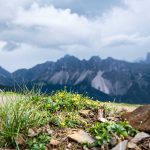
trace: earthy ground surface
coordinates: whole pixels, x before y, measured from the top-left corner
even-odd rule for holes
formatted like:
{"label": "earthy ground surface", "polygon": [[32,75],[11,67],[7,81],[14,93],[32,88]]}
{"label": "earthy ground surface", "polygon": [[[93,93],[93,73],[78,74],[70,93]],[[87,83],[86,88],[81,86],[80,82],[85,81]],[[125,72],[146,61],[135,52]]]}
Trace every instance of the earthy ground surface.
{"label": "earthy ground surface", "polygon": [[[127,147],[131,149],[138,148],[142,148],[137,150],[143,150],[143,145],[146,150],[149,150],[150,147],[149,142],[150,135],[142,132],[138,133],[138,131],[129,124],[122,116],[126,114],[129,114],[141,105],[134,105],[121,103],[103,102],[96,102],[88,98],[78,94],[74,93],[69,93],[66,91],[59,91],[50,96],[35,94],[28,93],[23,95],[15,93],[0,93],[0,106],[2,106],[0,110],[0,119],[2,123],[0,127],[0,148],[8,149],[18,149],[22,150],[26,149],[61,150],[65,149],[68,150],[92,150],[96,150],[101,149],[106,150],[114,148],[122,147],[122,150],[126,149]],[[132,141],[138,141],[134,140],[137,136],[139,142],[135,143]],[[140,141],[138,137],[142,137]]]}

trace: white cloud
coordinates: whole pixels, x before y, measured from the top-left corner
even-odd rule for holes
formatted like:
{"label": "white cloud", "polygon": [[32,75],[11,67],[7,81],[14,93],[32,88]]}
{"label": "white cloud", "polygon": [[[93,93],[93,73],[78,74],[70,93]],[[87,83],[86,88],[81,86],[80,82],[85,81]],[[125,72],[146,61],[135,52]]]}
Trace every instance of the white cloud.
{"label": "white cloud", "polygon": [[1,10],[0,17],[0,21],[7,21],[11,19],[15,19],[14,18],[16,14],[17,9],[20,7],[25,7],[29,5],[30,3],[31,5],[31,0],[10,0],[12,1],[8,0],[0,0],[0,12]]}
{"label": "white cloud", "polygon": [[[54,53],[53,58],[55,59],[62,55],[66,53],[72,54],[80,57],[81,58],[86,58],[92,55],[99,55],[103,57],[110,56],[123,59],[132,60],[145,55],[150,49],[150,10],[149,8],[150,4],[150,0],[122,0],[125,6],[115,6],[111,9],[103,13],[103,15],[92,19],[82,15],[76,13],[72,13],[71,9],[61,9],[56,8],[51,4],[41,5],[41,0],[35,0],[31,2],[30,0],[12,0],[11,2],[8,0],[2,1],[4,0],[0,0],[0,10],[5,13],[0,15],[0,24],[5,24],[2,30],[0,25],[0,40],[8,44],[5,49],[9,48],[10,50],[14,48],[15,50],[10,52],[0,51],[0,64],[6,64],[5,58],[9,58],[10,61],[14,59],[16,60],[9,69],[15,68],[12,66],[31,66],[32,64],[39,63],[40,60],[46,61],[51,54]],[[35,52],[37,59],[26,61],[26,57],[33,58],[35,56],[33,52]],[[18,59],[16,54],[21,58],[22,62],[19,62],[19,65],[16,65]],[[4,48],[0,41],[0,49]],[[25,57],[20,56],[22,52]],[[7,61],[7,65],[10,66],[8,62]]]}
{"label": "white cloud", "polygon": [[[82,16],[78,16],[77,14],[72,14],[70,9],[65,9],[67,10],[57,9],[52,6],[40,7],[38,4],[34,3],[31,7],[31,8],[27,10],[25,9],[20,9],[17,16],[16,15],[16,19],[13,20],[13,24],[23,28],[23,32],[26,30],[31,29],[32,31],[26,36],[30,36],[27,38],[31,41],[36,42],[41,44],[41,46],[59,45],[64,44],[70,44],[83,43],[90,39],[91,35],[92,34],[91,29],[93,26],[92,22],[91,22],[86,18]],[[35,30],[36,37],[33,38],[31,34],[34,32]],[[43,40],[45,42],[42,44]],[[31,37],[32,37],[33,40],[31,40]],[[25,34],[28,32],[23,33]]]}
{"label": "white cloud", "polygon": [[1,49],[5,48],[3,47],[8,43],[4,41],[0,41],[0,49]]}
{"label": "white cloud", "polygon": [[47,6],[43,7],[39,6],[37,3],[33,3],[30,8],[26,9],[24,7],[20,7],[17,12],[14,19],[11,20],[10,23],[11,28],[1,31],[1,33],[0,38],[4,40],[30,44],[35,45],[39,47],[51,47],[55,46],[59,47],[63,45],[68,45],[73,44],[82,45],[93,46],[94,42],[92,42],[97,36],[96,26],[95,23],[89,20],[85,17],[84,16],[80,16],[77,14],[73,13],[72,14],[70,9],[63,10],[61,9],[57,9],[52,6]]}
{"label": "white cloud", "polygon": [[0,66],[2,66],[6,69],[10,70],[11,71],[17,70],[19,68],[29,68],[33,66],[34,65],[39,64],[48,60],[51,60],[56,61],[56,58],[64,56],[65,53],[63,51],[61,52],[54,49],[50,49],[52,50],[50,52],[49,49],[45,49],[39,48],[29,45],[25,44],[21,44],[20,47],[15,49],[15,51],[4,51],[0,50]]}

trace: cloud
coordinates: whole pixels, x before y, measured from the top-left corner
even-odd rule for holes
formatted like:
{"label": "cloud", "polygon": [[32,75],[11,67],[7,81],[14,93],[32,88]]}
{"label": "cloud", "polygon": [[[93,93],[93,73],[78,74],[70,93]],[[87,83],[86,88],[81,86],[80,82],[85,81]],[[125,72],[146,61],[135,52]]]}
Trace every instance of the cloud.
{"label": "cloud", "polygon": [[0,41],[0,49],[4,49],[3,48],[7,43],[4,41]]}
{"label": "cloud", "polygon": [[9,42],[5,44],[2,48],[5,52],[6,49],[6,51],[10,51],[15,49],[19,47],[20,47],[20,45],[14,42]]}
{"label": "cloud", "polygon": [[[74,7],[75,0],[70,0],[72,1],[65,0],[63,5],[61,1],[35,0],[31,2],[30,0],[12,0],[11,2],[0,0],[0,10],[7,13],[0,14],[0,42],[0,49],[7,50],[11,52],[0,51],[0,63],[7,67],[7,66],[11,66],[3,59],[8,57],[11,62],[15,57],[14,66],[18,59],[19,64],[18,67],[32,66],[32,65],[48,59],[55,59],[67,53],[83,58],[87,58],[93,55],[99,55],[102,57],[110,56],[121,59],[132,60],[145,55],[150,49],[150,8],[149,10],[150,0],[122,0],[114,5],[110,5],[100,13],[97,10],[90,9],[90,3],[96,9],[96,5],[101,3],[87,0],[86,8],[80,7],[80,11]],[[82,6],[83,1],[78,2],[78,6]],[[28,57],[30,61],[26,61],[26,57]],[[35,58],[34,63],[31,58]],[[14,70],[12,66],[8,68]],[[105,5],[104,0],[101,4]],[[90,13],[90,17],[86,14]],[[53,57],[49,56],[53,53]],[[16,57],[18,53],[19,58]]]}
{"label": "cloud", "polygon": [[[37,4],[38,3],[33,3],[29,9],[22,8],[18,8],[18,12],[13,20],[11,20],[11,25],[13,28],[8,29],[1,32],[0,38],[1,38],[7,41],[10,41],[35,45],[42,48],[45,47],[45,48],[58,47],[58,48],[64,45],[71,45],[75,44],[78,45],[82,45],[93,46],[92,38],[94,40],[95,36],[97,36],[97,32],[95,29],[97,28],[95,23],[89,20],[84,16],[79,16],[78,14],[72,13],[70,9],[56,9],[56,8],[52,6],[48,6],[42,7]],[[93,28],[95,30],[90,30]]]}
{"label": "cloud", "polygon": [[[51,4],[55,6],[57,8],[61,8],[65,9],[69,8],[73,11],[72,12],[76,13],[80,15],[85,15],[87,17],[93,18],[93,17],[102,15],[103,12],[109,10],[115,5],[119,6],[123,3],[122,2],[121,0],[93,0],[95,1],[90,0],[86,0],[86,3],[85,0],[62,0],[64,1],[56,0],[46,0],[44,1],[48,3],[46,4]],[[44,0],[40,0],[42,1]]]}
{"label": "cloud", "polygon": [[0,0],[0,11],[1,9],[0,17],[0,21],[9,21],[10,19],[14,19],[14,18],[16,14],[16,10],[20,7],[25,7],[30,5],[31,3],[31,1],[29,0],[10,0],[12,1],[8,0]]}

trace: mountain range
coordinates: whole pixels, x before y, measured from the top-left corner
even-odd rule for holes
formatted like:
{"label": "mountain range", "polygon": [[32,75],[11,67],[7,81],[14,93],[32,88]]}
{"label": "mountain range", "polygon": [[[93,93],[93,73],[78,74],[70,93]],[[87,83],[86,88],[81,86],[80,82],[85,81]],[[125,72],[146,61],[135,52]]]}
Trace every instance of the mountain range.
{"label": "mountain range", "polygon": [[0,82],[1,88],[7,87],[12,88],[15,82],[17,85],[21,85],[25,84],[30,87],[33,85],[42,85],[42,91],[50,92],[53,90],[63,89],[65,86],[68,90],[72,90],[79,93],[83,93],[89,96],[99,100],[106,101],[111,101],[133,103],[139,103],[141,104],[146,103],[150,103],[150,64],[142,62],[143,63],[132,63],[120,60],[117,60],[110,57],[106,59],[101,59],[100,57],[96,56],[91,57],[89,60],[84,60],[86,59],[81,60],[73,56],[67,55],[62,58],[58,59],[56,62],[48,61],[42,64],[39,64],[29,69],[20,69],[12,73],[10,73],[1,67],[0,68]]}
{"label": "mountain range", "polygon": [[148,54],[147,52],[146,58],[143,60],[138,61],[141,63],[147,64],[150,64],[150,51]]}

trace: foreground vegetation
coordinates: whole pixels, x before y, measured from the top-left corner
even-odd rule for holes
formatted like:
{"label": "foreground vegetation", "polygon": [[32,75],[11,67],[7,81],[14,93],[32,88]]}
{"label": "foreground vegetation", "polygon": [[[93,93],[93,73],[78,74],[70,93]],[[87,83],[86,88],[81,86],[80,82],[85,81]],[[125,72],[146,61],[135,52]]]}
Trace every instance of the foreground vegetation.
{"label": "foreground vegetation", "polygon": [[[71,149],[81,149],[84,147],[89,147],[89,148],[94,146],[103,147],[107,146],[112,147],[110,144],[112,137],[117,137],[117,140],[120,141],[126,139],[130,136],[132,137],[138,132],[129,125],[129,124],[120,118],[122,112],[118,111],[115,106],[111,106],[100,102],[91,100],[87,97],[76,93],[70,93],[65,90],[54,93],[50,96],[33,91],[28,91],[21,94],[15,94],[15,100],[7,102],[6,100],[0,107],[0,148],[9,148],[22,149],[45,150],[48,146],[50,150],[54,145],[49,144],[52,139],[59,139],[60,141],[57,148],[61,150],[66,149],[68,144],[67,134],[74,129],[81,129],[89,133],[95,140],[93,144],[83,143],[79,144],[72,141],[72,145]],[[105,117],[111,117],[118,116],[119,119],[117,121],[99,122],[96,118],[99,109],[103,109]],[[83,115],[82,110],[89,110],[91,115]],[[11,98],[11,92],[10,95]]]}

